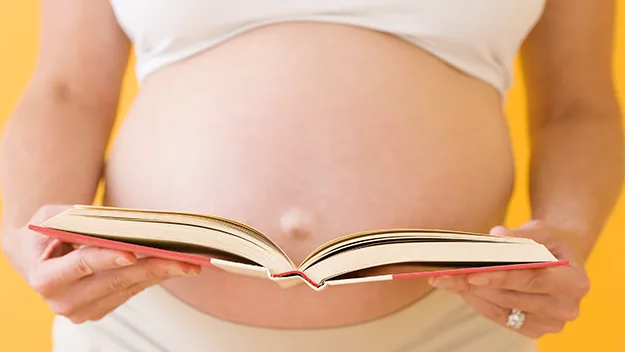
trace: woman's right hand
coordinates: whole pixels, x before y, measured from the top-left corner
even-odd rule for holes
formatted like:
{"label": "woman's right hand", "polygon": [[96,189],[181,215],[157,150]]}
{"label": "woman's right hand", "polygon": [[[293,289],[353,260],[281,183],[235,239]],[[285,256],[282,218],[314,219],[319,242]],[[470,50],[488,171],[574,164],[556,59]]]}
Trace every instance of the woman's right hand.
{"label": "woman's right hand", "polygon": [[[55,314],[67,317],[75,323],[99,320],[132,297],[150,286],[158,284],[168,279],[189,275],[199,275],[201,267],[179,262],[153,258],[137,259],[132,253],[91,247],[75,247],[44,236],[28,229],[27,225],[21,228],[3,229],[2,238],[3,249],[14,267],[37,293],[43,297]],[[29,223],[39,224],[71,206],[43,206],[33,217]]]}

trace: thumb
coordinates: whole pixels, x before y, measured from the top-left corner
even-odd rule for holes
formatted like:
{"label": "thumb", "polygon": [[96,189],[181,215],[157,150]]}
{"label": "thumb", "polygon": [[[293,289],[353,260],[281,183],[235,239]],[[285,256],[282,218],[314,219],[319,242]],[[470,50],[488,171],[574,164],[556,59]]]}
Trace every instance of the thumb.
{"label": "thumb", "polygon": [[37,225],[48,220],[53,217],[60,214],[65,211],[73,208],[73,205],[49,204],[50,205],[45,205],[39,208],[36,213],[31,217],[30,223]]}
{"label": "thumb", "polygon": [[505,227],[500,225],[498,225],[490,229],[490,231],[489,234],[497,236],[508,236],[510,231]]}
{"label": "thumb", "polygon": [[527,222],[517,228],[507,228],[503,226],[499,225],[494,227],[489,231],[491,235],[506,237],[512,237],[529,238],[535,240],[541,237],[541,232],[538,226],[532,222]]}
{"label": "thumb", "polygon": [[491,234],[499,236],[527,238],[543,244],[545,244],[551,240],[552,232],[540,221],[534,220],[530,220],[514,228],[506,228],[502,226],[496,226],[491,229]]}
{"label": "thumb", "polygon": [[539,229],[543,226],[542,225],[541,221],[537,220],[529,220],[521,225],[520,228],[521,229]]}
{"label": "thumb", "polygon": [[[71,252],[74,248],[72,245],[63,243],[59,240],[49,238],[40,234],[35,237],[35,246],[36,244],[40,260],[45,260],[54,257],[59,257]],[[30,224],[34,225],[38,225],[63,212],[73,208],[73,205],[53,204],[41,206],[30,220]]]}

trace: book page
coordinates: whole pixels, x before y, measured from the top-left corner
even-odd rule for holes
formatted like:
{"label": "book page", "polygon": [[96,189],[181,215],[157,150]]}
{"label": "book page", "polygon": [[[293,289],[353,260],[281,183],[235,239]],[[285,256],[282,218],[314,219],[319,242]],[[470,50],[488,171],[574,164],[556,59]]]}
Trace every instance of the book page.
{"label": "book page", "polygon": [[[227,231],[230,230],[236,231],[237,235],[248,236],[254,240],[259,241],[281,253],[286,257],[286,255],[278,245],[267,236],[258,230],[246,224],[230,219],[218,216],[180,212],[154,210],[134,209],[88,205],[75,205],[75,209],[81,209],[89,211],[83,214],[86,215],[114,216],[114,215],[137,219],[167,220],[187,224],[197,224],[198,221],[209,227],[217,227]],[[82,214],[79,212],[73,212],[73,214]]]}
{"label": "book page", "polygon": [[304,270],[311,265],[320,260],[331,255],[339,250],[344,250],[361,246],[376,244],[410,242],[425,242],[429,241],[433,242],[448,241],[468,241],[518,243],[534,244],[533,240],[522,238],[505,237],[465,232],[454,232],[438,230],[398,229],[392,230],[383,230],[364,232],[346,236],[336,239],[321,246],[311,253],[300,265],[300,270]]}
{"label": "book page", "polygon": [[394,243],[368,246],[342,252],[325,258],[313,264],[304,270],[304,273],[314,281],[319,282],[349,273],[377,267],[395,268],[390,264],[400,264],[413,263],[417,265],[445,267],[456,267],[460,265],[484,265],[490,263],[492,265],[543,262],[554,262],[558,260],[543,245],[535,244],[475,241],[455,242],[442,241],[436,242],[425,242]]}
{"label": "book page", "polygon": [[80,233],[120,241],[149,241],[153,246],[159,243],[161,248],[173,250],[182,246],[198,248],[199,247],[230,253],[238,257],[246,258],[275,272],[293,270],[292,262],[271,246],[229,226],[221,223],[204,221],[196,217],[185,217],[183,222],[180,217],[159,213],[147,213],[128,211],[93,209],[82,209],[71,209],[44,222],[43,226],[59,230]]}

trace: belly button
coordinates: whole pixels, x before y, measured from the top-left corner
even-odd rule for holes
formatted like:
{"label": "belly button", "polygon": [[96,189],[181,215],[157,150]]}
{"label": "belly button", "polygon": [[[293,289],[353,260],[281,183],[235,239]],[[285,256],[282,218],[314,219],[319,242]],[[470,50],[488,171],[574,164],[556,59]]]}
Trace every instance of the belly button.
{"label": "belly button", "polygon": [[290,237],[298,239],[303,240],[309,237],[312,233],[314,222],[314,216],[310,213],[302,211],[298,209],[292,209],[287,212],[281,217],[280,221],[281,225],[281,229]]}

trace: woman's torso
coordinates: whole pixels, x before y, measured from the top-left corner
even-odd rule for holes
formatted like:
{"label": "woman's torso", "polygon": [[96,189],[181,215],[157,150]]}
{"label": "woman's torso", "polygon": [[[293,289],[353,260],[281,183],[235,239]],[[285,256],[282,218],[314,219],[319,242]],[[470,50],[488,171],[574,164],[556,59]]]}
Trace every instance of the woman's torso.
{"label": "woman's torso", "polygon": [[[356,26],[312,22],[267,25],[231,39],[207,51],[155,71],[145,81],[118,135],[106,168],[106,205],[177,210],[215,214],[245,222],[270,235],[296,263],[325,241],[356,231],[393,227],[441,228],[482,232],[501,221],[513,186],[513,163],[500,92],[491,85],[454,68],[424,50],[396,37]],[[388,314],[425,295],[430,289],[423,279],[332,288],[318,294],[304,285],[283,291],[270,281],[232,275],[207,268],[200,277],[175,279],[163,286],[182,300],[210,314],[239,323],[278,327],[318,327],[351,324]]]}

